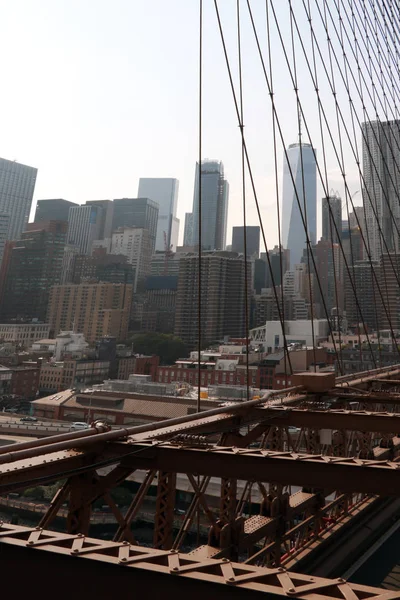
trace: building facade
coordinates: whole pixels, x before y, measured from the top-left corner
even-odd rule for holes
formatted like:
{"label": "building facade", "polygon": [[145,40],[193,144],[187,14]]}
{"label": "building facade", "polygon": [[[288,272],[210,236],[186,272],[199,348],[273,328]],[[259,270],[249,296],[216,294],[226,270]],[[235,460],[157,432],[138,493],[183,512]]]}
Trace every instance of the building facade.
{"label": "building facade", "polygon": [[81,205],[69,209],[67,243],[78,247],[81,254],[85,254],[90,255],[92,250],[92,241],[99,239],[103,220],[103,209],[101,206]]}
{"label": "building facade", "polygon": [[8,261],[3,292],[0,305],[0,313],[2,322],[8,322],[15,320],[30,321],[34,318],[45,323],[50,288],[60,283],[67,224],[63,221],[50,221],[52,222],[30,224],[27,231],[23,233],[21,239],[14,244]]}
{"label": "building facade", "polygon": [[399,241],[397,232],[392,221],[392,214],[398,226],[400,225],[400,209],[399,196],[400,174],[400,120],[394,121],[375,121],[362,124],[363,181],[364,185],[362,192],[366,220],[365,224],[371,248],[370,252],[372,259],[379,260],[381,255],[387,252],[386,245],[389,250],[399,251]]}
{"label": "building facade", "polygon": [[[201,169],[196,162],[196,166],[193,205],[193,223],[192,246],[199,246],[199,212],[200,192],[201,190],[201,245],[204,250],[225,250],[226,240],[227,219],[229,195],[229,185],[224,176],[224,167],[222,161],[208,160],[201,161]],[[201,187],[200,184],[200,172],[201,174]]]}
{"label": "building facade", "polygon": [[400,256],[394,252],[382,255],[380,260],[379,279],[379,285],[382,296],[378,295],[377,300],[379,307],[379,328],[385,330],[386,329],[400,330],[400,295],[399,291],[400,271]]}
{"label": "building facade", "polygon": [[94,200],[85,202],[86,206],[99,206],[102,210],[100,218],[99,236],[98,240],[102,240],[111,238],[113,222],[114,203],[110,200]]}
{"label": "building facade", "polygon": [[69,211],[70,207],[77,207],[79,204],[62,199],[45,199],[43,200],[38,200],[37,203],[34,221],[35,223],[55,220],[64,221],[68,221]]}
{"label": "building facade", "polygon": [[0,213],[0,266],[2,262],[5,245],[7,240],[10,221],[10,216],[11,215],[7,214]]}
{"label": "building facade", "polygon": [[[209,343],[225,338],[223,336],[240,337],[246,336],[245,301],[244,257],[235,253],[223,252],[206,252],[202,255],[201,290],[200,306],[201,310],[201,341]],[[195,346],[199,336],[199,321],[198,317],[199,301],[198,287],[199,269],[199,258],[197,253],[186,254],[181,259],[176,300],[175,335],[182,338],[189,346]],[[249,297],[251,288],[251,269],[249,265],[248,272],[248,285]]]}
{"label": "building facade", "polygon": [[124,227],[119,229],[112,234],[111,250],[111,254],[122,255],[126,257],[128,263],[131,265],[134,272],[134,291],[143,286],[146,278],[150,274],[152,251],[152,245],[148,229],[136,227]]}
{"label": "building facade", "polygon": [[328,197],[324,197],[322,200],[322,239],[334,243],[338,243],[342,236],[342,199],[337,195],[333,195]]}
{"label": "building facade", "polygon": [[[290,265],[299,264],[306,244],[307,234],[312,244],[316,243],[316,215],[317,211],[316,204],[316,150],[308,143],[295,143],[290,145],[284,157],[283,189],[282,204],[282,245],[290,251]],[[307,233],[303,224],[307,223]]]}
{"label": "building facade", "polygon": [[48,323],[29,322],[25,323],[20,323],[0,324],[0,340],[6,342],[12,342],[20,346],[28,348],[38,340],[49,337],[50,327]]}
{"label": "building facade", "polygon": [[179,220],[176,215],[177,211],[177,207],[179,186],[179,180],[171,178],[140,178],[139,182],[138,195],[139,198],[148,198],[158,203],[159,207],[156,242],[155,249],[161,251],[167,249],[175,251],[178,243],[179,227]]}
{"label": "building facade", "polygon": [[144,331],[150,331],[162,333],[173,333],[175,325],[176,297],[178,284],[178,276],[169,275],[151,276],[147,278],[146,283],[145,299],[143,309],[143,314],[142,327]]}
{"label": "building facade", "polygon": [[104,249],[99,248],[93,252],[92,256],[83,255],[79,254],[74,257],[73,265],[71,271],[70,279],[64,282],[79,284],[86,282],[97,283],[101,282],[118,283],[133,284],[135,272],[132,267],[128,262],[126,256],[120,255],[107,254]]}
{"label": "building facade", "polygon": [[42,363],[40,371],[39,386],[41,392],[60,392],[67,389],[73,388],[79,390],[101,383],[108,378],[110,365],[108,361],[81,359],[83,360],[66,360],[59,362],[54,362]]}
{"label": "building facade", "polygon": [[159,208],[158,203],[148,198],[123,198],[114,200],[113,231],[126,227],[131,228],[140,228],[148,230],[152,253],[154,252],[156,244],[158,220]]}
{"label": "building facade", "polygon": [[[252,258],[259,258],[260,250],[260,226],[246,226],[246,235],[247,257]],[[232,228],[232,252],[244,253],[245,250],[244,245],[244,235],[245,230],[244,226],[236,226]]]}
{"label": "building facade", "polygon": [[0,158],[0,213],[9,215],[9,221],[7,237],[8,240],[18,240],[23,232],[28,221],[30,211],[34,192],[37,174],[37,169],[32,167],[17,163],[16,161],[12,161]]}
{"label": "building facade", "polygon": [[360,327],[364,324],[368,331],[376,331],[379,324],[379,313],[380,315],[379,302],[378,283],[380,279],[379,271],[380,269],[378,261],[361,260],[363,261],[356,261],[350,271],[350,276],[345,278],[345,308],[349,327],[355,331]]}
{"label": "building facade", "polygon": [[126,340],[132,299],[132,286],[123,284],[97,283],[98,284],[62,285],[52,287],[50,294],[48,313],[48,321],[55,336],[61,331],[75,330],[83,333],[87,342],[94,342],[102,337],[109,336],[114,336],[119,340]]}
{"label": "building facade", "polygon": [[193,245],[193,213],[191,212],[189,213],[185,213],[184,232],[184,238],[183,245],[185,246],[189,246],[189,247]]}

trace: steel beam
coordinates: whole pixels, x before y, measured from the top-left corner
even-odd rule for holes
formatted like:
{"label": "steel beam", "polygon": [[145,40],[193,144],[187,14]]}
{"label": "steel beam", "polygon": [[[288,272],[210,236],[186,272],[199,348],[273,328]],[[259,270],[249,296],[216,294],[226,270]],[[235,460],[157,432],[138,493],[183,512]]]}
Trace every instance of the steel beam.
{"label": "steel beam", "polygon": [[[275,598],[300,597],[304,600],[344,598],[354,600],[395,600],[399,593],[346,582],[340,578],[334,580],[289,572],[282,568],[263,568],[228,561],[224,559],[196,559],[193,555],[134,546],[127,543],[107,542],[83,536],[63,534],[7,524],[0,526],[0,547],[2,566],[11,577],[21,574],[21,567],[28,578],[33,580],[41,552],[46,565],[51,564],[51,571],[54,577],[67,573],[72,577],[79,573],[92,573],[90,588],[92,595],[101,597],[130,589],[147,597],[162,593],[166,597],[189,597],[193,600],[204,600],[204,597],[233,598]],[[40,594],[46,600],[54,595],[54,590],[46,586]],[[90,567],[94,562],[95,568]]]}
{"label": "steel beam", "polygon": [[[281,426],[287,426],[302,427],[320,429],[330,429],[360,431],[390,433],[395,434],[400,432],[400,413],[379,412],[340,410],[331,409],[326,411],[310,409],[292,408],[272,408],[262,409],[261,408],[254,411],[262,421],[262,414],[276,415],[272,423]],[[268,425],[271,425],[271,421],[268,421]]]}
{"label": "steel beam", "polygon": [[217,477],[223,475],[228,478],[295,485],[383,495],[400,495],[400,464],[391,462],[299,454],[287,452],[273,452],[264,450],[215,447],[203,449],[199,448],[178,447],[168,443],[154,445],[150,443],[139,443],[131,445],[117,444],[110,445],[109,451],[126,455],[126,446],[135,449],[135,453],[124,460],[137,469],[152,469],[213,476]]}

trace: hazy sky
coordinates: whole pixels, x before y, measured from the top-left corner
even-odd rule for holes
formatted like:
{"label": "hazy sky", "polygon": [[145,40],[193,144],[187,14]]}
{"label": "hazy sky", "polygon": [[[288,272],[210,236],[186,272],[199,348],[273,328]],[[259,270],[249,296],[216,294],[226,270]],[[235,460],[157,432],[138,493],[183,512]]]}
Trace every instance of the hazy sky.
{"label": "hazy sky", "polygon": [[[0,0],[0,43],[2,92],[0,103],[0,156],[39,168],[35,199],[61,197],[81,203],[87,200],[136,196],[139,177],[177,177],[181,183],[178,208],[182,237],[184,212],[191,211],[195,162],[198,157],[198,0]],[[204,0],[204,93],[203,158],[217,158],[223,160],[231,191],[227,240],[231,240],[231,226],[242,223],[241,202],[240,138],[212,0]],[[270,101],[250,25],[246,4],[243,0],[242,11],[245,128],[268,244],[277,244],[276,195]],[[273,40],[273,75],[275,94],[285,145],[297,141],[297,118],[295,97],[276,29],[270,14]],[[316,97],[297,41],[299,87],[318,153],[321,149]],[[236,83],[236,0],[219,0],[220,8]],[[343,194],[343,183],[333,150],[328,148],[328,186]],[[264,52],[266,57],[265,1],[253,0],[252,4]],[[347,173],[352,194],[360,187],[349,145],[345,143],[344,153],[347,158]],[[275,0],[284,36],[290,43],[290,30],[286,2]],[[320,64],[322,92],[330,119],[334,113],[331,93]],[[310,55],[310,34],[301,1],[297,5],[299,22]],[[248,224],[258,224],[252,194],[248,194]],[[278,184],[282,179],[282,144],[278,139]],[[344,116],[349,119],[347,100],[343,95]],[[323,40],[323,31],[315,17],[315,25]],[[319,203],[324,189],[319,183]],[[345,91],[338,81],[338,93]]]}

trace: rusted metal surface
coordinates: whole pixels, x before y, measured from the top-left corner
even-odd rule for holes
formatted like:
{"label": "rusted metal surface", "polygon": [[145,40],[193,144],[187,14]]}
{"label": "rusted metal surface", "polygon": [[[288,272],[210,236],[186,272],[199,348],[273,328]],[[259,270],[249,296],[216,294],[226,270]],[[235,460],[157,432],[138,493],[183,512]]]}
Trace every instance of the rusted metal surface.
{"label": "rusted metal surface", "polygon": [[176,472],[171,472],[159,471],[158,474],[157,500],[156,505],[153,548],[164,549],[171,549],[173,542],[173,521],[176,490]]}
{"label": "rusted metal surface", "polygon": [[[263,593],[272,597],[298,597],[304,600],[328,599],[361,600],[391,600],[399,597],[398,593],[350,583],[340,579],[333,580],[290,572],[282,568],[269,569],[240,564],[224,559],[203,558],[199,559],[193,555],[134,546],[127,543],[106,542],[78,535],[71,535],[13,525],[3,524],[0,528],[0,548],[24,548],[33,559],[36,553],[43,552],[45,557],[48,552],[65,558],[65,566],[70,574],[74,572],[74,560],[92,561],[101,565],[114,566],[116,579],[122,577],[118,569],[132,570],[132,586],[139,585],[141,575],[145,574],[148,593],[154,592],[155,585],[165,595],[175,589],[177,593],[190,589],[190,598],[202,598],[209,588],[210,597],[237,597],[244,598]],[[7,552],[2,552],[2,564],[7,566]],[[112,577],[114,588],[117,581]],[[100,580],[102,569],[98,568]],[[190,588],[184,585],[190,582]],[[227,596],[223,593],[227,587]],[[172,586],[167,588],[159,585]]]}
{"label": "rusted metal surface", "polygon": [[[12,450],[0,449],[0,493],[68,478],[40,523],[46,527],[56,515],[62,503],[69,497],[68,530],[75,534],[88,532],[92,502],[102,497],[110,507],[117,526],[115,542],[128,541],[135,545],[135,523],[155,476],[158,471],[154,527],[154,547],[161,552],[167,549],[179,550],[199,511],[199,525],[205,535],[209,532],[208,542],[193,551],[191,560],[208,561],[211,557],[232,558],[247,556],[249,561],[276,567],[289,563],[297,557],[319,552],[317,546],[375,501],[368,494],[400,496],[400,462],[393,462],[400,447],[400,414],[395,412],[400,393],[367,389],[372,385],[387,385],[388,378],[399,375],[400,369],[393,368],[346,380],[338,379],[335,387],[324,395],[306,394],[299,387],[268,394],[261,399],[240,403],[227,403],[211,411],[155,424],[110,431],[97,430],[67,434],[14,446]],[[123,510],[112,499],[110,492],[135,470],[147,471],[130,506]],[[180,529],[174,540],[173,529],[176,524],[175,495],[177,475],[186,476],[190,503],[186,515],[178,518]],[[220,505],[213,505],[206,493],[210,486],[217,486],[219,481]],[[356,400],[358,410],[336,409],[334,398],[339,398],[340,407]],[[98,470],[114,465],[113,471],[106,474]],[[300,486],[300,490],[291,494],[290,485]],[[379,407],[380,413],[369,409]]]}
{"label": "rusted metal surface", "polygon": [[[289,483],[294,485],[362,492],[371,494],[400,495],[400,464],[388,461],[368,460],[296,453],[292,452],[273,452],[268,450],[215,447],[206,449],[177,447],[168,443],[149,443],[115,444],[109,451],[117,453],[120,446],[121,456],[125,456],[126,463],[139,469],[155,468],[167,471],[174,469],[178,472],[206,475],[217,477],[223,473],[229,478],[266,482],[275,481],[285,485]],[[126,455],[128,446],[136,450],[130,457]]]}

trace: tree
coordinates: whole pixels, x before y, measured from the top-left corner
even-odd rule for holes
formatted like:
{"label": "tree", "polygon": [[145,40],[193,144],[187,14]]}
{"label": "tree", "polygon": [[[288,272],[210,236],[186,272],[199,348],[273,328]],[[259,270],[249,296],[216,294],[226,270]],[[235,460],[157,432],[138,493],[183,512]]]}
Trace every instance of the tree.
{"label": "tree", "polygon": [[25,490],[24,489],[23,495],[24,497],[33,499],[34,500],[43,500],[44,496],[44,490],[42,486],[38,486],[38,487],[29,488]]}
{"label": "tree", "polygon": [[187,348],[182,339],[171,334],[148,333],[135,335],[132,342],[133,351],[136,353],[148,355],[156,355],[160,357],[161,364],[172,364],[179,358],[187,356]]}

